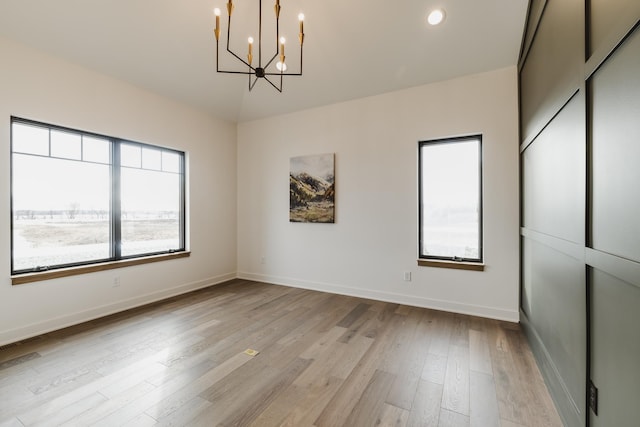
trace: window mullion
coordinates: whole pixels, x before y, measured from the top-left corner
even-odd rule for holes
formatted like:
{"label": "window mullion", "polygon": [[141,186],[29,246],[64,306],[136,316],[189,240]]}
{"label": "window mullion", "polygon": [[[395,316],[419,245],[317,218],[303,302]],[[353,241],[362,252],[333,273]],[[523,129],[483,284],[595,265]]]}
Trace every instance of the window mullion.
{"label": "window mullion", "polygon": [[180,199],[179,228],[180,232],[179,239],[179,247],[183,249],[186,248],[186,193],[186,183],[185,158],[183,155],[180,160]]}
{"label": "window mullion", "polygon": [[111,185],[112,183],[111,192],[111,249],[112,257],[117,260],[121,259],[121,233],[121,175],[120,171],[121,167],[120,144],[120,141],[114,140],[112,142],[112,150]]}

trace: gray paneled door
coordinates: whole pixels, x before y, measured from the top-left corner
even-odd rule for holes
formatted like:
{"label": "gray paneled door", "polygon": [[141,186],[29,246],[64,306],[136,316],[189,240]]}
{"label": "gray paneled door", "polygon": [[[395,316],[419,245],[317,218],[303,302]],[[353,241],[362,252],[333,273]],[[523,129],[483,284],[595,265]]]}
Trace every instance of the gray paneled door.
{"label": "gray paneled door", "polygon": [[591,338],[591,379],[598,389],[598,412],[590,411],[590,426],[600,427],[640,425],[640,28],[634,31],[590,78],[592,139],[591,200],[591,249],[587,260],[590,264]]}

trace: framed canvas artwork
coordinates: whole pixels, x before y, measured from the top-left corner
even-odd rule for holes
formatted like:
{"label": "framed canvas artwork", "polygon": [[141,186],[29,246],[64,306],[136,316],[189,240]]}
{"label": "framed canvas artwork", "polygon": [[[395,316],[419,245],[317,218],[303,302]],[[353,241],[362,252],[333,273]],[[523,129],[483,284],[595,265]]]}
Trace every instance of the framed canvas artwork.
{"label": "framed canvas artwork", "polygon": [[334,153],[294,157],[290,158],[290,203],[289,216],[290,222],[335,223],[335,196]]}

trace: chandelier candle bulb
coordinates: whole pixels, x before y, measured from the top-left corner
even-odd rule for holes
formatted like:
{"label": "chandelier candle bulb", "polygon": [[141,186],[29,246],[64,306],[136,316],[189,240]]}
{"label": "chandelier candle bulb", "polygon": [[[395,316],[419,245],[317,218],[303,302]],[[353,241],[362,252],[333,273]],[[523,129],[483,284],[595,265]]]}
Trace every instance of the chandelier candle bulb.
{"label": "chandelier candle bulb", "polygon": [[301,13],[298,15],[299,23],[299,41],[301,46],[303,45],[304,39],[304,15],[305,14]]}
{"label": "chandelier candle bulb", "polygon": [[214,11],[215,17],[215,21],[216,23],[214,33],[217,41],[219,40],[220,30],[220,14],[221,12],[219,8],[215,8]]}
{"label": "chandelier candle bulb", "polygon": [[280,58],[282,63],[284,64],[285,60],[285,45],[286,39],[283,37],[281,37],[280,40]]}

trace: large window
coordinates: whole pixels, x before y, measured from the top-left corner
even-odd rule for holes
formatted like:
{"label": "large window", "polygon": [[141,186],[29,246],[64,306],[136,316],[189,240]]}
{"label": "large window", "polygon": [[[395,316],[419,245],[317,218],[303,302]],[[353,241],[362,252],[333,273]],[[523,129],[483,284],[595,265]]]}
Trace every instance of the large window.
{"label": "large window", "polygon": [[185,209],[184,153],[168,149],[44,124],[12,117],[11,127],[12,217],[12,274],[49,270],[58,268],[181,251],[185,249],[184,227]]}
{"label": "large window", "polygon": [[419,142],[419,258],[425,259],[476,262],[483,262],[482,240],[482,200],[481,135]]}

